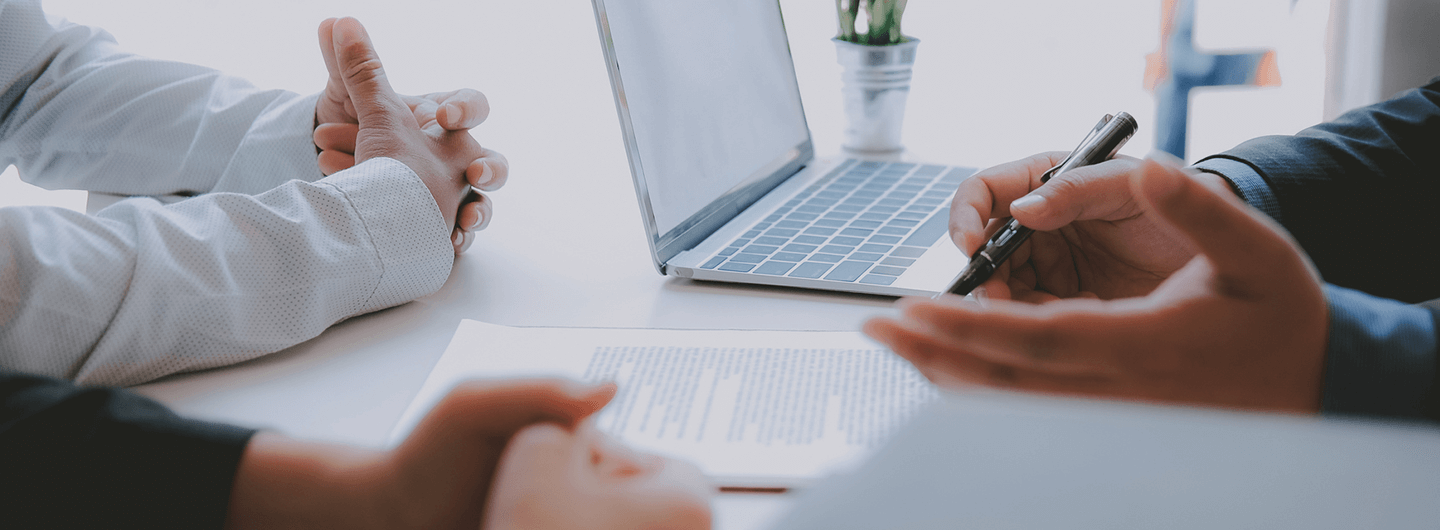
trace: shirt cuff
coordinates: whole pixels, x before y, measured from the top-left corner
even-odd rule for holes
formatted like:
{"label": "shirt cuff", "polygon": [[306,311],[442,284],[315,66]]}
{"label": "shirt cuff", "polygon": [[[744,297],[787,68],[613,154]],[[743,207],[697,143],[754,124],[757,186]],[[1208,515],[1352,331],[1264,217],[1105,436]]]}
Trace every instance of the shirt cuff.
{"label": "shirt cuff", "polygon": [[1218,175],[1227,180],[1243,200],[1253,207],[1257,208],[1278,222],[1282,222],[1279,202],[1273,190],[1257,170],[1245,162],[1222,155],[1216,155],[1202,160],[1191,166],[1197,169]]}
{"label": "shirt cuff", "polygon": [[1423,308],[1373,296],[1357,291],[1327,284],[1324,288],[1329,311],[1329,337],[1321,411],[1327,414],[1348,414],[1418,419],[1427,418],[1427,402],[1435,384],[1436,345],[1435,322],[1430,312]]}
{"label": "shirt cuff", "polygon": [[355,209],[376,252],[381,268],[381,279],[359,312],[369,312],[401,304],[436,291],[447,281],[454,259],[454,248],[450,240],[450,232],[430,191],[413,171],[404,164],[389,158],[375,158],[320,180],[319,184],[331,186],[338,190]]}

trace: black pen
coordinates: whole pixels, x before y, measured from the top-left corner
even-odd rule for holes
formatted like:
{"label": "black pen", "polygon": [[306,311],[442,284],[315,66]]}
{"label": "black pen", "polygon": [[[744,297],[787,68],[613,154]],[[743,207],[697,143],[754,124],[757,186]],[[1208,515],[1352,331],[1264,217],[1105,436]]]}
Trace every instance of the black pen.
{"label": "black pen", "polygon": [[[1129,113],[1121,112],[1116,115],[1105,115],[1076,148],[1059,164],[1045,172],[1041,178],[1042,185],[1054,176],[1076,168],[1100,163],[1113,157],[1118,151],[1133,135],[1137,128],[1137,123]],[[968,264],[941,294],[947,293],[965,296],[989,279],[998,265],[1008,258],[1035,231],[1022,225],[1012,218],[979,249],[972,255]]]}

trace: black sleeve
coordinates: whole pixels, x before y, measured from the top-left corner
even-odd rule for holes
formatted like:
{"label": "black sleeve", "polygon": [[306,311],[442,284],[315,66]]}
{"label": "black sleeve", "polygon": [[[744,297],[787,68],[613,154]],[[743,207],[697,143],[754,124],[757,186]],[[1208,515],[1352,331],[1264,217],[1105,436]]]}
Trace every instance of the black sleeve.
{"label": "black sleeve", "polygon": [[1410,303],[1440,298],[1440,218],[1440,77],[1426,86],[1406,92],[1390,100],[1347,113],[1335,120],[1305,130],[1294,136],[1272,136],[1253,139],[1215,157],[1235,160],[1249,165],[1268,183],[1278,201],[1280,221],[1310,256],[1327,282]]}
{"label": "black sleeve", "polygon": [[122,389],[78,386],[50,378],[0,371],[0,528],[219,528],[223,525],[237,466],[253,430],[180,418],[159,403]]}

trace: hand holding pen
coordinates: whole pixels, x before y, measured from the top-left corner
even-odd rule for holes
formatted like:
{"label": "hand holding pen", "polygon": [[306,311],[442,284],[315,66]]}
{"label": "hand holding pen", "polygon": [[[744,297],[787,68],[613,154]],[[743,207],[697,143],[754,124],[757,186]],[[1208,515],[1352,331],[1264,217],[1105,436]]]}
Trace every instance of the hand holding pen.
{"label": "hand holding pen", "polygon": [[[1134,133],[1137,127],[1134,119],[1129,114],[1122,112],[1117,115],[1105,115],[1071,153],[1048,170],[1039,175],[1037,186],[1045,184],[1055,177],[1065,175],[1074,170],[1110,160]],[[1035,230],[1022,224],[1020,220],[1012,218],[999,228],[984,244],[974,251],[968,264],[942,293],[965,295],[989,280],[999,267],[1025,244]],[[952,207],[952,232],[957,224],[954,217],[957,213],[963,215],[965,208],[959,208],[966,186],[962,186],[955,199],[956,205]],[[1030,205],[1044,201],[1044,195],[1027,195],[1012,206],[1023,206],[1028,198]],[[985,183],[984,174],[978,174],[970,180]]]}

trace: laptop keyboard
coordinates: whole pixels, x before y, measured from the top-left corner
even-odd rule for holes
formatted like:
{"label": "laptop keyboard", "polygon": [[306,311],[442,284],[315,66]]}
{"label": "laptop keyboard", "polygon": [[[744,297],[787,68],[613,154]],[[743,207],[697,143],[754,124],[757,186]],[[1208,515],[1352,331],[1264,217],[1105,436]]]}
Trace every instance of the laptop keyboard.
{"label": "laptop keyboard", "polygon": [[882,285],[890,285],[927,249],[948,231],[949,203],[960,182],[975,170],[967,168],[904,163],[851,160],[846,161],[783,205],[701,265],[703,269]]}

